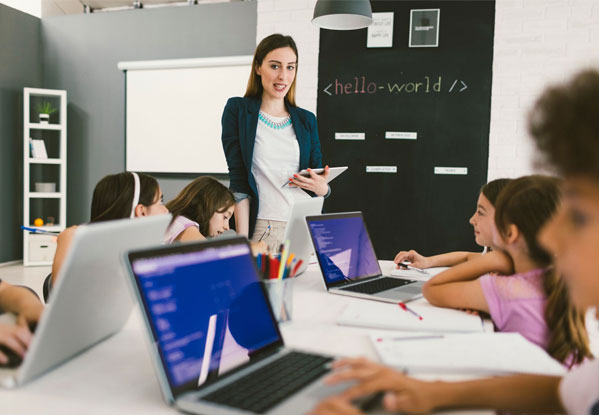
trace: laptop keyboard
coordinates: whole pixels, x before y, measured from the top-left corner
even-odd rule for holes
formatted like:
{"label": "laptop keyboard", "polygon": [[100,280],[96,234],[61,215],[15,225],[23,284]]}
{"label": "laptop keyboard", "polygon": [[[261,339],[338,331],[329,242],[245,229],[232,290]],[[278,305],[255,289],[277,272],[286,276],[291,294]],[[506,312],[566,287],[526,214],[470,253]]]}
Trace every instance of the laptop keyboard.
{"label": "laptop keyboard", "polygon": [[256,413],[263,414],[297,391],[323,375],[329,371],[325,364],[332,361],[332,358],[299,352],[290,352],[281,358],[251,373],[244,377],[199,399]]}
{"label": "laptop keyboard", "polygon": [[366,294],[373,294],[399,287],[412,283],[417,281],[413,280],[392,278],[380,278],[371,281],[347,287],[343,287],[342,290],[347,291],[356,292]]}

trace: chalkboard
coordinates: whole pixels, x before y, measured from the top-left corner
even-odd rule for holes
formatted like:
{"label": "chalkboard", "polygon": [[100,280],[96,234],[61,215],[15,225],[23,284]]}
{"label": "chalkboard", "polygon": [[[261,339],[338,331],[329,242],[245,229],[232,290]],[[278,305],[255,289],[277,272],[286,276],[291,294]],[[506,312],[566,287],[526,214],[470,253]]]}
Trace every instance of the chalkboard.
{"label": "chalkboard", "polygon": [[[321,30],[317,113],[324,163],[331,165],[349,165],[349,170],[332,184],[332,194],[325,202],[325,209],[330,212],[362,210],[379,259],[391,259],[399,250],[416,249],[427,255],[453,250],[476,250],[472,226],[467,223],[474,211],[480,187],[486,182],[487,173],[495,9],[495,1],[372,1],[373,12],[394,12],[393,46],[389,48],[366,48],[367,30],[345,31]],[[410,14],[411,9],[440,9],[438,47],[409,48]],[[374,171],[397,171],[367,173],[368,165]]]}

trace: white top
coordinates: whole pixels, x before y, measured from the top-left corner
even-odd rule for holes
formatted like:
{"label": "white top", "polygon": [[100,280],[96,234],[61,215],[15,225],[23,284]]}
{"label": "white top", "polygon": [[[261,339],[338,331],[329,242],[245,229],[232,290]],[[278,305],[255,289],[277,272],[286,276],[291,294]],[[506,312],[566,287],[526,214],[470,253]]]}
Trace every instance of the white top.
{"label": "white top", "polygon": [[[266,125],[259,119],[257,127],[252,163],[252,173],[256,181],[259,198],[259,205],[257,218],[270,220],[287,221],[291,207],[295,200],[307,199],[311,196],[297,187],[282,186],[295,173],[299,172],[300,151],[295,132],[292,124],[284,128],[276,130]],[[284,121],[287,117],[274,117],[266,114],[274,123]]]}
{"label": "white top", "polygon": [[[568,414],[593,415],[599,414],[599,359],[595,359],[590,361],[585,362],[564,376],[559,386],[559,393],[563,407]],[[590,411],[594,408],[594,412]]]}

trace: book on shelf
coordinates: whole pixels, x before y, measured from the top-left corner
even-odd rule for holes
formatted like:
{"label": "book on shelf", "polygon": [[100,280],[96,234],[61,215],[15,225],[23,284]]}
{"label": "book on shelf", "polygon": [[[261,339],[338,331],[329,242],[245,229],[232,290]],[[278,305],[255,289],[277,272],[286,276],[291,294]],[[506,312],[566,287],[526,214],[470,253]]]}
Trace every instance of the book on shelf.
{"label": "book on shelf", "polygon": [[30,144],[30,152],[31,158],[38,159],[47,159],[48,157],[44,141],[40,139],[34,139],[30,138],[29,140]]}

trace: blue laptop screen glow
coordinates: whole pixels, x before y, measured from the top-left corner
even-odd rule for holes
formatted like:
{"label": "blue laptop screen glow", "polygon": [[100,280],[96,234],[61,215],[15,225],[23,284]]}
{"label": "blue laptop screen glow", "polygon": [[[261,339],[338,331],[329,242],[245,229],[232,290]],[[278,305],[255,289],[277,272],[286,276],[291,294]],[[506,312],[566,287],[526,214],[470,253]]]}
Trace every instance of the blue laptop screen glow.
{"label": "blue laptop screen glow", "polygon": [[132,263],[132,268],[141,287],[147,311],[157,339],[162,359],[172,385],[177,386],[196,380],[200,385],[248,361],[252,353],[280,339],[258,280],[248,246],[243,244],[212,247],[192,252],[172,252],[160,256],[135,259]]}
{"label": "blue laptop screen glow", "polygon": [[331,218],[319,220],[310,220],[308,224],[315,246],[321,267],[327,283],[334,283],[346,280],[350,280],[379,275],[380,269],[372,245],[361,216],[351,216],[353,217]]}

